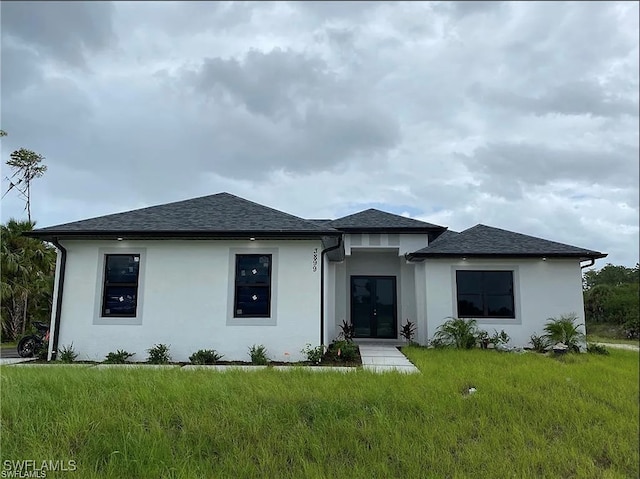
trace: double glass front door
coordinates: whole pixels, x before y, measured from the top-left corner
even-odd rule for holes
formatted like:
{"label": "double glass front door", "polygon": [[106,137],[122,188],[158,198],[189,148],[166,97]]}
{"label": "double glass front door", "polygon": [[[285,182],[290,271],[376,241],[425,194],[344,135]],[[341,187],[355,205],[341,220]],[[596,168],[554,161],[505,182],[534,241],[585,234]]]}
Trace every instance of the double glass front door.
{"label": "double glass front door", "polygon": [[396,314],[397,309],[396,278],[391,276],[351,276],[351,321],[354,326],[354,336],[360,338],[396,338]]}

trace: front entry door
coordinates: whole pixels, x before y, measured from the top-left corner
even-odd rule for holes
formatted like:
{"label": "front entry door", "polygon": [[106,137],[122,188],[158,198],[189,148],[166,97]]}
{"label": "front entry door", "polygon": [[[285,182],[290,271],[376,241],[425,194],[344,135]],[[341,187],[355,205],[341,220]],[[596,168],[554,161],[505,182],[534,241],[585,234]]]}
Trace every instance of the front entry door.
{"label": "front entry door", "polygon": [[351,321],[354,327],[354,336],[361,338],[396,338],[396,317],[397,311],[396,304],[396,278],[388,276],[351,276]]}

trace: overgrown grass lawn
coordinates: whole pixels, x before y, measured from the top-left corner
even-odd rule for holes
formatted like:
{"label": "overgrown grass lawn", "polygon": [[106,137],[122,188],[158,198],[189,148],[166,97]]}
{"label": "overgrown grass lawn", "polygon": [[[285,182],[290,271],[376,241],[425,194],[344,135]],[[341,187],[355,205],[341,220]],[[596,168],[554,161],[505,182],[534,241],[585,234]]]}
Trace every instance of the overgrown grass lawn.
{"label": "overgrown grass lawn", "polygon": [[[1,371],[2,460],[75,460],[79,470],[46,477],[119,478],[245,478],[312,478],[545,477],[639,477],[639,353],[615,350],[608,356],[579,355],[560,360],[531,353],[519,355],[484,351],[427,350],[408,347],[407,355],[423,372],[419,375],[293,371],[226,372],[169,370],[2,366]],[[463,395],[471,385],[478,392]]]}

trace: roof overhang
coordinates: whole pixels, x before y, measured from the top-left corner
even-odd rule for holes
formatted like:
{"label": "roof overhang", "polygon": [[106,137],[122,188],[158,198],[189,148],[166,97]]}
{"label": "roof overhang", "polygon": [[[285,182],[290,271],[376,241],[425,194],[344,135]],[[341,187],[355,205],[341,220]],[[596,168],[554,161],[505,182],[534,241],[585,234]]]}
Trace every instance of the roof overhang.
{"label": "roof overhang", "polygon": [[335,230],[304,231],[182,231],[61,231],[51,230],[41,231],[36,230],[22,233],[24,236],[36,238],[46,241],[59,240],[171,240],[179,239],[188,240],[247,240],[251,239],[262,240],[320,239],[324,237],[333,237],[342,236],[341,232]]}
{"label": "roof overhang", "polygon": [[416,252],[409,253],[405,256],[408,261],[412,261],[419,262],[427,259],[466,258],[494,259],[498,258],[502,259],[511,258],[575,258],[581,261],[604,258],[608,254],[597,252],[571,253],[546,253],[542,252],[530,253],[501,253],[497,254],[481,253],[461,253]]}
{"label": "roof overhang", "polygon": [[363,228],[359,227],[355,228],[345,227],[334,227],[342,232],[350,234],[355,233],[379,233],[383,234],[386,233],[399,234],[406,233],[413,234],[420,233],[424,234],[437,233],[435,232],[441,233],[448,229],[445,227],[409,227],[391,228],[385,227],[379,228],[371,227]]}

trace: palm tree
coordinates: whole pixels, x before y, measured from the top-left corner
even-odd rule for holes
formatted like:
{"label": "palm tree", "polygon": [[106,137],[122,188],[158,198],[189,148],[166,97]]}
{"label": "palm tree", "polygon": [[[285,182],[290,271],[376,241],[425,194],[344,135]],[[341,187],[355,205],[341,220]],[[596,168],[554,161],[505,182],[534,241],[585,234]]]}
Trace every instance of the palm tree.
{"label": "palm tree", "polygon": [[3,304],[0,310],[3,335],[8,339],[15,339],[24,332],[32,319],[47,320],[51,306],[56,253],[54,248],[36,239],[26,237],[21,234],[34,228],[35,222],[10,219],[7,224],[0,226],[1,243],[0,260],[0,296]]}
{"label": "palm tree", "polygon": [[559,318],[548,318],[547,323],[544,328],[545,333],[544,338],[552,344],[560,342],[568,346],[571,351],[580,352],[580,346],[585,342],[585,335],[578,329],[583,324],[575,324],[579,317],[574,313],[561,315]]}
{"label": "palm tree", "polygon": [[478,331],[476,321],[472,319],[467,320],[458,318],[451,318],[439,326],[433,338],[445,345],[453,346],[460,349],[470,349],[475,346],[477,339]]}

